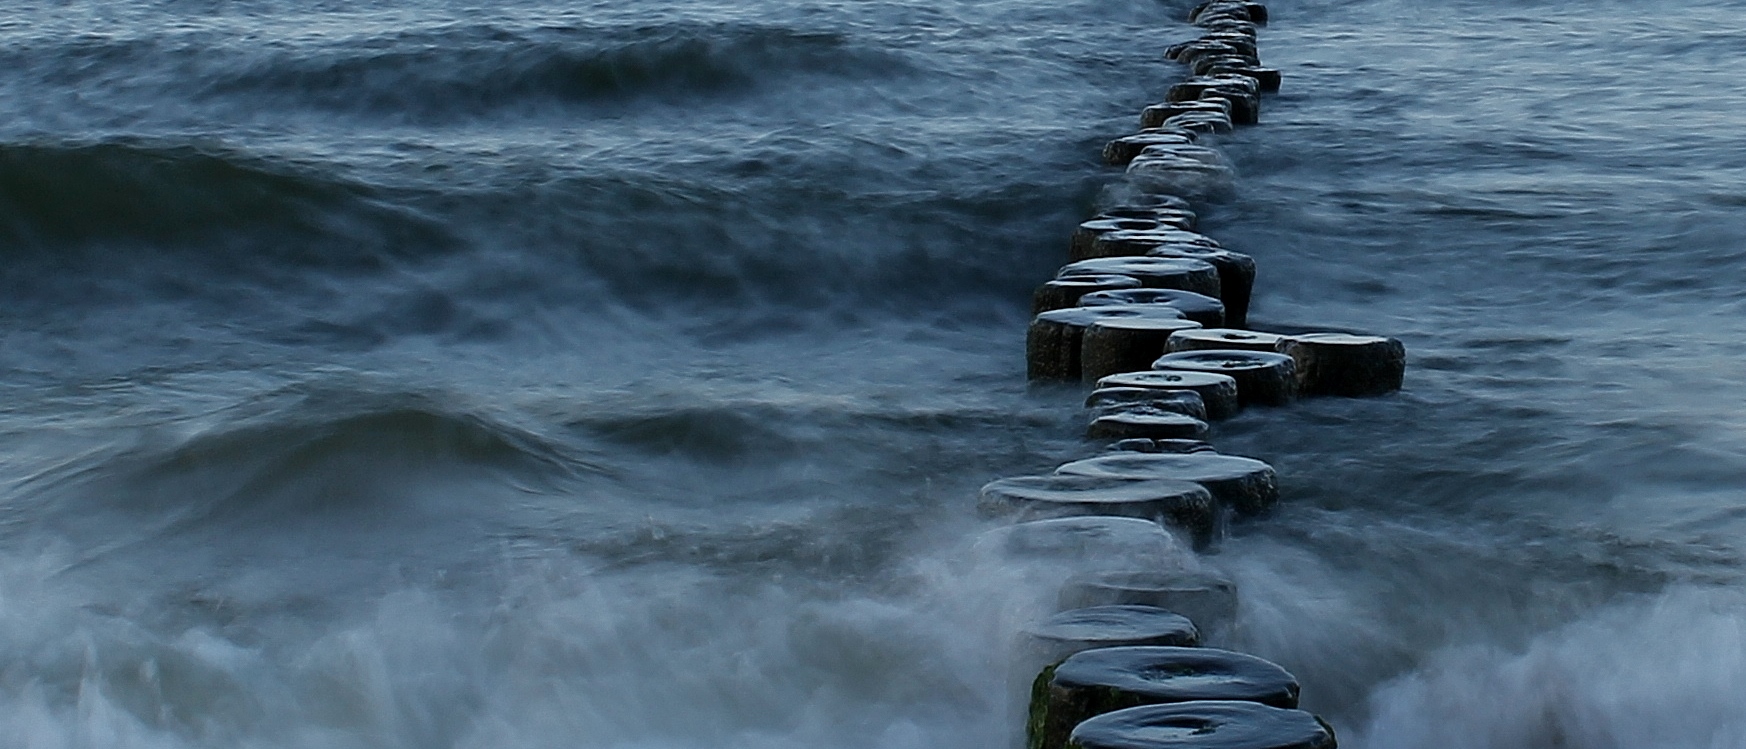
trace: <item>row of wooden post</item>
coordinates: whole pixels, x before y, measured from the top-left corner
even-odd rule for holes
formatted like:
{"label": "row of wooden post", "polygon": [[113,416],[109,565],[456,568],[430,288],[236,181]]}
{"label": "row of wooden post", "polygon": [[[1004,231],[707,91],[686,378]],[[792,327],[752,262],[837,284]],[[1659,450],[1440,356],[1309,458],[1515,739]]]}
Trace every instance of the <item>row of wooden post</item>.
{"label": "row of wooden post", "polygon": [[1219,453],[1207,441],[1215,423],[1253,407],[1283,407],[1304,396],[1380,396],[1402,388],[1407,354],[1397,339],[1340,331],[1282,334],[1250,329],[1248,318],[1258,268],[1254,259],[1200,232],[1194,204],[1229,194],[1235,173],[1210,140],[1261,118],[1262,95],[1280,89],[1281,73],[1260,63],[1257,31],[1269,21],[1266,6],[1243,0],[1210,0],[1187,15],[1200,36],[1169,47],[1164,56],[1187,66],[1193,75],[1169,87],[1164,100],[1142,110],[1139,132],[1110,141],[1102,155],[1111,166],[1124,167],[1134,197],[1081,223],[1068,244],[1068,265],[1036,290],[1027,342],[1027,375],[1034,381],[1078,382],[1090,386],[1088,438],[1108,443],[1104,453],[1062,465],[1053,474],[999,479],[981,489],[981,509],[1019,522],[993,534],[1006,549],[1109,551],[1102,570],[1072,578],[1060,595],[1060,613],[1027,629],[1040,669],[1032,684],[1026,731],[1028,749],[1333,749],[1334,731],[1317,717],[1297,709],[1299,685],[1283,668],[1253,656],[1201,645],[1203,636],[1231,631],[1237,616],[1237,590],[1230,581],[1203,569],[1191,571],[1150,552],[1179,537],[1203,554],[1215,550],[1228,525],[1264,515],[1279,501],[1278,477],[1263,461]]}

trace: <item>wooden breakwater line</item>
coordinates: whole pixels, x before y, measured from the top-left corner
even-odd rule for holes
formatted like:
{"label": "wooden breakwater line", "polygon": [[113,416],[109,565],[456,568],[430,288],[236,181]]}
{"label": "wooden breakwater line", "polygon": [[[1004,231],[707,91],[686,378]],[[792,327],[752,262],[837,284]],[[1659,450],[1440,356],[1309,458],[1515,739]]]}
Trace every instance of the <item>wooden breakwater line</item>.
{"label": "wooden breakwater line", "polygon": [[1201,35],[1168,48],[1164,56],[1188,67],[1192,75],[1169,88],[1165,101],[1144,108],[1139,132],[1110,141],[1102,153],[1109,165],[1122,167],[1138,195],[1081,223],[1069,243],[1069,263],[1036,291],[1027,342],[1027,375],[1034,380],[1078,381],[1090,386],[1088,438],[1110,442],[1106,453],[1061,465],[1053,474],[1000,479],[982,487],[980,507],[1022,521],[993,532],[994,542],[1019,550],[1069,549],[1114,557],[1117,566],[1070,579],[1059,595],[1060,612],[1026,630],[1041,670],[1032,683],[1026,729],[1027,749],[1334,749],[1337,740],[1327,723],[1298,708],[1299,684],[1285,669],[1254,656],[1200,645],[1202,634],[1232,626],[1239,602],[1234,584],[1216,574],[1183,572],[1163,562],[1178,535],[1202,553],[1215,549],[1228,523],[1262,517],[1280,500],[1276,473],[1263,461],[1219,453],[1206,440],[1214,422],[1252,406],[1280,407],[1306,396],[1374,396],[1400,389],[1405,371],[1405,347],[1392,338],[1337,332],[1283,335],[1248,329],[1247,314],[1258,270],[1254,259],[1198,232],[1193,204],[1230,189],[1232,170],[1204,137],[1259,121],[1263,94],[1279,90],[1280,73],[1261,64],[1257,30],[1269,21],[1266,6],[1243,0],[1212,0],[1193,8],[1187,19]]}

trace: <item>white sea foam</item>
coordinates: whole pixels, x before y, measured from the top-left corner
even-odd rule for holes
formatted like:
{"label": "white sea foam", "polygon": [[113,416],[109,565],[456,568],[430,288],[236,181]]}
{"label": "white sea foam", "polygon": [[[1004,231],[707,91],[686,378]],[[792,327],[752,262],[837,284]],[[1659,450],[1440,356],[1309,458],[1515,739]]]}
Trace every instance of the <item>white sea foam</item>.
{"label": "white sea foam", "polygon": [[1607,607],[1569,625],[1541,635],[1519,649],[1480,644],[1437,651],[1410,674],[1380,686],[1373,697],[1374,719],[1353,737],[1353,746],[1399,749],[1456,745],[1476,749],[1530,749],[1548,747],[1599,749],[1652,746],[1673,749],[1718,749],[1746,745],[1746,599],[1734,591],[1679,589],[1646,601]]}

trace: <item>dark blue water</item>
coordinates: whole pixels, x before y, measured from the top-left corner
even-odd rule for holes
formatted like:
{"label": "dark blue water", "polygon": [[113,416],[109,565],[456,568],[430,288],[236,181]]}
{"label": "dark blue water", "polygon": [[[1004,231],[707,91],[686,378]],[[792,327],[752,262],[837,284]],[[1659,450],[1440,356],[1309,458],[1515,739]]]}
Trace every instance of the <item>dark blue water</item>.
{"label": "dark blue water", "polygon": [[[1096,155],[1183,73],[1158,52],[1191,35],[1184,2],[614,4],[72,0],[15,4],[0,24],[0,728],[24,747],[1002,747],[1014,740],[1007,670],[1019,626],[1049,609],[1061,571],[977,563],[975,487],[1087,455],[1076,389],[1027,388],[1022,357],[1029,290],[1064,261],[1068,233],[1120,179]],[[1283,663],[1351,747],[1725,747],[1746,744],[1746,377],[1746,170],[1746,35],[1740,1],[1537,3],[1277,0],[1261,54],[1287,78],[1261,122],[1217,142],[1239,174],[1237,194],[1202,208],[1203,230],[1258,259],[1257,326],[1353,328],[1400,336],[1412,352],[1406,391],[1392,397],[1252,411],[1219,427],[1218,446],[1279,468],[1286,504],[1198,561],[1239,581],[1243,619],[1227,643]]]}

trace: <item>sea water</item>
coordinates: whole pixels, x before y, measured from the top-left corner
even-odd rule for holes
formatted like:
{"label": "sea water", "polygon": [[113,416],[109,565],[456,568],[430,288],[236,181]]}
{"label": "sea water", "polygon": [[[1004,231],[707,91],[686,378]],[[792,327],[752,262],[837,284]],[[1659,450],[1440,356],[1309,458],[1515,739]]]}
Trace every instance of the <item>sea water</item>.
{"label": "sea water", "polygon": [[[1015,745],[1014,652],[1074,565],[991,559],[978,548],[977,486],[1088,456],[1078,387],[1028,387],[1022,357],[1029,291],[1063,263],[1070,230],[1123,189],[1097,152],[1184,73],[1160,51],[1193,35],[1183,2],[697,0],[677,3],[215,0],[23,0],[0,17],[0,743],[25,747],[537,747],[910,749]],[[1746,738],[1746,86],[1746,3],[1276,0],[1259,49],[1286,79],[1255,125],[1215,140],[1237,174],[1235,192],[1200,206],[1202,230],[1258,260],[1254,326],[1362,330],[1402,338],[1411,356],[1403,393],[1252,410],[1216,428],[1217,447],[1276,466],[1285,500],[1273,516],[1239,525],[1211,555],[1182,557],[1237,581],[1241,619],[1219,643],[1277,660],[1301,679],[1305,702],[1355,747],[1737,747]]]}

